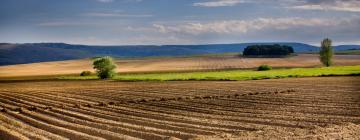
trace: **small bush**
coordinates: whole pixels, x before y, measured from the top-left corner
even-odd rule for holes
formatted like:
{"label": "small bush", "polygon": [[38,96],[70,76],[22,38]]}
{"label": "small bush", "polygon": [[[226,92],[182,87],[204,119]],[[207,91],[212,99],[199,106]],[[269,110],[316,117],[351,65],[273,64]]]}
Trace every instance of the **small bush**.
{"label": "small bush", "polygon": [[258,67],[258,71],[265,71],[270,70],[273,68],[271,66],[267,65],[262,65]]}
{"label": "small bush", "polygon": [[80,76],[89,76],[93,73],[90,71],[84,71],[80,73]]}

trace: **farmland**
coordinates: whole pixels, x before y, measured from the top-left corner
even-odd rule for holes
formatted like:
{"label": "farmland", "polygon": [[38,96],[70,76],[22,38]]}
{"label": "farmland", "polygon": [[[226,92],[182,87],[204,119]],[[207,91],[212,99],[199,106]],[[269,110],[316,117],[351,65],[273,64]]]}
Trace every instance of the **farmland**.
{"label": "farmland", "polygon": [[284,138],[302,139],[317,138],[355,138],[359,136],[360,110],[360,94],[359,89],[360,77],[319,77],[317,78],[276,79],[251,81],[203,81],[141,82],[91,81],[30,81],[4,82],[0,83],[0,137],[12,139],[144,139],[188,139],[192,138],[211,139],[271,138],[275,139]]}
{"label": "farmland", "polygon": [[[211,81],[217,80],[226,81],[254,80],[267,79],[287,78],[296,77],[306,77],[329,76],[333,76],[360,75],[360,65],[358,66],[342,66],[323,68],[300,68],[284,69],[280,69],[268,71],[241,70],[218,71],[206,72],[198,72],[176,73],[165,73],[143,74],[137,74],[119,75],[114,78],[114,80],[127,81],[187,81],[191,80],[196,81],[204,81],[202,80]],[[88,77],[70,76],[61,78],[65,79],[69,78],[74,80],[78,78],[93,78],[93,76]]]}
{"label": "farmland", "polygon": [[[318,58],[320,56],[313,54],[300,54],[294,57],[280,58],[246,58],[237,56],[233,54],[227,54],[223,55],[211,55],[187,57],[158,57],[138,59],[115,59],[118,66],[117,72],[124,73],[143,73],[166,72],[181,72],[204,71],[244,69],[253,69],[263,64],[268,64],[275,68],[288,68],[311,67],[319,67],[321,64]],[[92,64],[92,60],[88,59],[82,59],[80,60],[59,61],[49,62],[26,64],[5,66],[0,66],[0,78],[20,77],[29,76],[42,76],[55,75],[80,74],[82,71],[87,70],[93,71]],[[360,65],[360,55],[335,55],[334,60],[335,67],[336,66]]]}
{"label": "farmland", "polygon": [[21,0],[0,0],[0,140],[360,140],[360,0],[194,0]]}
{"label": "farmland", "polygon": [[360,49],[356,49],[358,50],[349,50],[336,52],[336,54],[341,54],[339,55],[343,54],[347,55],[345,54],[350,55],[360,55]]}
{"label": "farmland", "polygon": [[[111,80],[124,81],[234,81],[249,80],[272,79],[284,78],[305,77],[310,77],[333,76],[360,76],[360,65],[356,66],[336,66],[332,67],[310,68],[297,68],[283,69],[279,69],[268,71],[246,70],[227,70],[195,72],[180,72],[160,73],[140,74],[142,73],[128,74],[118,74]],[[70,80],[95,80],[99,79],[95,74],[87,76],[72,75],[53,77],[44,77],[45,79]],[[11,80],[16,80],[15,78]]]}
{"label": "farmland", "polygon": [[[311,54],[301,54],[292,57],[278,58],[249,58],[236,56],[232,53],[223,55],[210,55],[186,57],[158,57],[138,59],[116,59],[119,74],[111,80],[100,80],[94,75],[80,77],[79,72],[86,70],[92,70],[92,60],[88,59],[26,64],[0,67],[0,138],[7,139],[107,139],[152,139],[156,140],[167,139],[267,139],[301,139],[324,138],[333,139],[342,138],[359,139],[360,133],[360,77],[360,55],[336,55],[334,59],[335,66],[327,68],[321,66],[317,55]],[[259,71],[253,70],[261,64],[271,64],[275,69],[268,71]]]}

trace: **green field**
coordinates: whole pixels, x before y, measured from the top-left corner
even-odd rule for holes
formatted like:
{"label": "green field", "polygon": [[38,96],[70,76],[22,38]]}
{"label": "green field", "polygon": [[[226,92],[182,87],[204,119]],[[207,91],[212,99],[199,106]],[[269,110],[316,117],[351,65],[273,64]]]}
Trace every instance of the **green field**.
{"label": "green field", "polygon": [[[304,68],[282,69],[278,69],[267,71],[243,70],[214,71],[210,72],[198,72],[176,73],[163,73],[141,74],[119,74],[113,78],[113,80],[126,81],[179,81],[196,80],[200,81],[205,80],[205,81],[228,80],[234,81],[245,80],[273,79],[276,78],[301,77],[331,76],[360,75],[360,65],[356,66],[339,66],[333,67],[311,68]],[[79,76],[66,76],[58,77],[58,79],[71,80],[92,80],[99,79],[94,75],[92,76],[81,77]]]}
{"label": "green field", "polygon": [[336,54],[347,55],[360,55],[360,50],[346,50],[344,51],[340,51],[336,52]]}

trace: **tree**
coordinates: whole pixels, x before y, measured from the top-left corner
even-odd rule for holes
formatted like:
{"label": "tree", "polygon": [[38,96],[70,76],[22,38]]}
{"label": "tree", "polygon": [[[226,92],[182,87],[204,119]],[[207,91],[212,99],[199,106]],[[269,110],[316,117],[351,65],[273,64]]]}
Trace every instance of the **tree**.
{"label": "tree", "polygon": [[104,57],[96,59],[95,60],[93,63],[94,67],[94,69],[96,69],[97,76],[102,79],[112,78],[115,74],[115,73],[114,69],[116,68],[116,64],[114,63],[112,58],[108,56],[107,56],[105,57]]}
{"label": "tree", "polygon": [[294,53],[294,49],[290,46],[284,45],[275,44],[273,45],[254,45],[248,46],[244,49],[243,54],[245,56],[284,56],[289,55],[293,53]]}
{"label": "tree", "polygon": [[332,41],[329,39],[328,38],[324,39],[321,43],[321,48],[319,53],[320,55],[320,60],[323,64],[324,65],[327,67],[331,66],[332,64],[333,50],[332,45]]}

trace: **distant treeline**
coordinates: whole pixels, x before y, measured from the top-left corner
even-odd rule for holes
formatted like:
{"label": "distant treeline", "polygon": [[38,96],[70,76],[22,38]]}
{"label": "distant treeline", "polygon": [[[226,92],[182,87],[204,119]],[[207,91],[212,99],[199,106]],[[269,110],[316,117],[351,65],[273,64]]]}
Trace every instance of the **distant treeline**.
{"label": "distant treeline", "polygon": [[275,44],[273,45],[253,45],[249,46],[244,49],[243,54],[245,56],[273,56],[288,55],[292,53],[294,53],[294,49],[290,46],[284,45]]}

